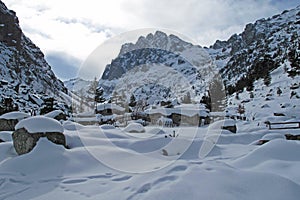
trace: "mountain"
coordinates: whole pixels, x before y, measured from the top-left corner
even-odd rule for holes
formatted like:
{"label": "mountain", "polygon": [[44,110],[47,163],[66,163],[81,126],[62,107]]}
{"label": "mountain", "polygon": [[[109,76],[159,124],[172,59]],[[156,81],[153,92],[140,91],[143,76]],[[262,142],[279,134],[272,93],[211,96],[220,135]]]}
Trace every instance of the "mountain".
{"label": "mountain", "polygon": [[282,65],[284,65],[284,72],[292,77],[300,74],[300,65],[299,52],[300,48],[299,44],[300,16],[300,7],[298,7],[289,11],[283,11],[282,13],[266,19],[261,19],[253,23],[247,24],[243,32],[239,34],[234,34],[226,41],[216,41],[211,47],[206,49],[215,61],[216,64],[221,74],[229,94],[242,90],[246,87],[249,91],[253,89],[253,82],[261,78],[264,79],[267,84],[270,80],[270,73]]}
{"label": "mountain", "polygon": [[[276,90],[280,83],[286,87],[296,84],[300,73],[300,42],[299,38],[300,22],[300,7],[290,10],[266,19],[261,19],[247,25],[242,33],[233,35],[226,41],[217,40],[212,46],[203,48],[184,41],[173,35],[168,35],[158,30],[155,34],[150,33],[146,37],[142,36],[138,39],[136,43],[128,43],[123,45],[118,56],[111,63],[107,65],[98,85],[104,88],[107,96],[116,99],[121,99],[128,102],[132,94],[139,99],[146,99],[148,103],[152,103],[156,100],[165,100],[177,98],[181,102],[189,93],[193,101],[197,102],[201,96],[205,94],[207,90],[211,90],[211,85],[217,85],[219,90],[223,90],[222,85],[225,85],[225,91],[228,95],[241,93],[245,89],[249,92],[257,88],[257,82],[262,81],[264,85],[269,86],[273,84],[272,91]],[[210,94],[215,95],[216,101],[224,100],[224,95],[217,95],[218,91]],[[282,71],[285,75],[281,77],[275,76],[275,72]],[[274,83],[280,79],[281,82]],[[286,77],[285,81],[281,78]],[[265,95],[269,92],[265,91]]]}
{"label": "mountain", "polygon": [[[38,47],[28,38],[24,35],[19,25],[19,22],[15,12],[7,8],[4,3],[0,1],[0,20],[1,18],[0,27],[0,79],[1,83],[0,88],[0,113],[6,112],[13,109],[13,110],[18,109],[25,111],[33,109],[39,110],[43,104],[45,99],[52,97],[56,100],[61,101],[65,101],[68,96],[67,94],[67,90],[62,81],[57,78],[44,58],[44,55]],[[57,105],[60,103],[56,101]]]}
{"label": "mountain", "polygon": [[256,121],[258,127],[262,122],[271,121],[299,121],[300,103],[300,41],[299,37],[300,31],[300,7],[290,10],[266,19],[261,19],[253,23],[247,25],[242,33],[233,35],[226,41],[218,41],[210,47],[206,49],[216,64],[225,85],[227,94],[227,112],[237,115],[241,115],[238,110],[242,108],[247,119],[252,121]]}
{"label": "mountain", "polygon": [[82,92],[85,97],[87,94],[87,88],[89,88],[93,81],[81,79],[82,78],[74,78],[66,81],[64,81],[64,84],[67,89],[75,94],[79,95],[80,92]]}
{"label": "mountain", "polygon": [[211,82],[216,74],[215,66],[207,52],[201,47],[184,41],[174,35],[168,35],[158,30],[154,34],[150,33],[146,37],[142,36],[138,39],[136,43],[127,43],[122,46],[119,55],[111,63],[107,65],[98,84],[104,89],[106,96],[123,101],[129,101],[130,96],[134,95],[137,100],[146,100],[150,105],[156,101],[175,100],[182,101],[189,95],[193,101],[199,101],[201,96],[205,93]]}

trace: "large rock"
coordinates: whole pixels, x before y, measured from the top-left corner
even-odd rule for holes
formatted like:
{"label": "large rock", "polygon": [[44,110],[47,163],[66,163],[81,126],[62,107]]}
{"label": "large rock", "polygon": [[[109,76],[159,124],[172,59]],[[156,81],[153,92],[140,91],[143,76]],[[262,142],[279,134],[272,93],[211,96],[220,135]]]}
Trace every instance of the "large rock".
{"label": "large rock", "polygon": [[0,116],[0,131],[14,131],[15,129],[16,124],[21,120],[26,118],[30,116],[29,114],[17,111],[13,112],[12,112],[4,114]]}
{"label": "large rock", "polygon": [[35,133],[33,134],[28,132],[26,129],[22,128],[17,130],[12,134],[13,140],[13,144],[16,151],[19,155],[21,155],[29,152],[35,147],[37,142],[40,138],[45,137],[50,141],[56,144],[62,145],[66,146],[65,137],[62,133],[55,132],[43,133]]}
{"label": "large rock", "polygon": [[40,138],[45,137],[50,141],[56,144],[62,145],[66,147],[66,141],[65,137],[63,133],[63,128],[61,124],[55,120],[47,117],[35,116],[37,117],[33,117],[20,121],[16,126],[16,131],[14,131],[12,135],[14,148],[19,155],[21,155],[29,152],[35,147],[37,142]]}
{"label": "large rock", "polygon": [[12,119],[0,119],[0,131],[14,131],[14,128],[15,126],[18,122],[18,120]]}

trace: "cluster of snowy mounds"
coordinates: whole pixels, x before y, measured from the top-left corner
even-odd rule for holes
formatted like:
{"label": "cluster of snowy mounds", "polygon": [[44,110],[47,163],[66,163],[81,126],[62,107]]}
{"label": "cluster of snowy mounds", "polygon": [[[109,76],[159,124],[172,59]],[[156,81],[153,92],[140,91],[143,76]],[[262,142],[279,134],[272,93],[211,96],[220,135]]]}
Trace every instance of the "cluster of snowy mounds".
{"label": "cluster of snowy mounds", "polygon": [[[12,143],[8,142],[0,143],[0,160],[1,188],[0,199],[9,199],[13,200],[22,199],[59,199],[63,198],[76,200],[119,199],[215,199],[229,200],[276,199],[298,200],[300,195],[300,174],[298,173],[300,165],[299,150],[300,141],[291,141],[280,139],[273,140],[261,146],[250,144],[266,135],[273,133],[266,127],[258,127],[256,131],[249,131],[256,122],[247,122],[237,121],[236,124],[239,128],[238,134],[220,134],[220,140],[214,144],[205,140],[210,128],[206,126],[200,127],[180,127],[164,128],[145,126],[145,133],[133,134],[124,134],[123,129],[101,126],[83,126],[78,130],[75,123],[65,121],[64,125],[74,125],[74,129],[64,130],[68,144],[71,148],[67,150],[61,145],[56,145],[45,138],[41,138],[34,149],[29,153],[19,157],[11,151]],[[212,145],[210,151],[204,151],[207,156],[201,157],[204,153],[199,153],[204,144]],[[165,134],[172,134],[174,130],[180,136],[164,138]],[[279,130],[275,132],[284,135],[287,130]],[[297,133],[296,129],[290,133]],[[163,155],[163,148],[167,154]]]}
{"label": "cluster of snowy mounds", "polygon": [[135,122],[128,124],[127,127],[124,128],[125,133],[126,132],[133,133],[141,133],[145,132],[145,128],[140,123],[136,123]]}
{"label": "cluster of snowy mounds", "polygon": [[0,116],[0,131],[14,131],[15,129],[15,125],[21,120],[30,117],[30,115],[26,113],[17,111],[12,112],[6,113]]}
{"label": "cluster of snowy mounds", "polygon": [[63,133],[64,130],[62,125],[58,121],[51,118],[46,117],[42,116],[36,116],[25,119],[21,121],[15,126],[15,130],[12,135],[14,147],[16,151],[19,155],[27,153],[31,151],[35,146],[37,142],[40,138],[45,137],[54,143],[59,144],[66,146],[65,137]]}

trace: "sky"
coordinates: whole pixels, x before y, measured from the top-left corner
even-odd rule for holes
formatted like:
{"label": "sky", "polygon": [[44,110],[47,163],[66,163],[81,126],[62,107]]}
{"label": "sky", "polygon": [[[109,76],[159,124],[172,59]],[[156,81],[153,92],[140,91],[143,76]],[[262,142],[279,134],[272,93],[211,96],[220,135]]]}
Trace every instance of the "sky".
{"label": "sky", "polygon": [[[71,0],[3,0],[9,9],[16,11],[22,30],[44,53],[54,72],[60,79],[65,80],[78,76],[79,71],[82,65],[89,55],[99,46],[115,37],[130,31],[152,28],[148,30],[168,30],[185,36],[195,43],[204,46],[212,45],[217,39],[222,40],[227,40],[232,34],[241,32],[246,24],[253,22],[261,18],[266,18],[280,13],[284,10],[293,8],[300,5],[300,0],[171,0],[109,0],[104,1],[94,0],[77,1]],[[115,57],[115,52],[110,54],[106,53],[105,65],[102,61],[99,68],[102,72],[108,62]],[[93,79],[95,75],[87,70],[84,78],[89,79]],[[134,42],[136,38],[132,37],[130,42]]]}

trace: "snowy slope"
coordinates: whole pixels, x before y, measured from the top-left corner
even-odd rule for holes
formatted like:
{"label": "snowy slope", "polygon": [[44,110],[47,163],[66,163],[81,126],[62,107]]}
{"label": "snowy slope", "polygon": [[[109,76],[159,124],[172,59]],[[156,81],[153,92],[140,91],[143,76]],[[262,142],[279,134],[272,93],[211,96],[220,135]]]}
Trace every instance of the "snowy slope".
{"label": "snowy slope", "polygon": [[264,78],[268,77],[269,72],[281,66],[282,63],[286,63],[285,72],[291,75],[299,74],[299,40],[300,18],[300,7],[287,11],[283,11],[282,13],[266,19],[262,19],[258,20],[254,23],[247,24],[243,32],[239,34],[234,34],[226,41],[216,41],[216,43],[209,48],[205,48],[213,58],[220,72],[229,92],[232,93],[250,85],[256,80],[260,78]]}

